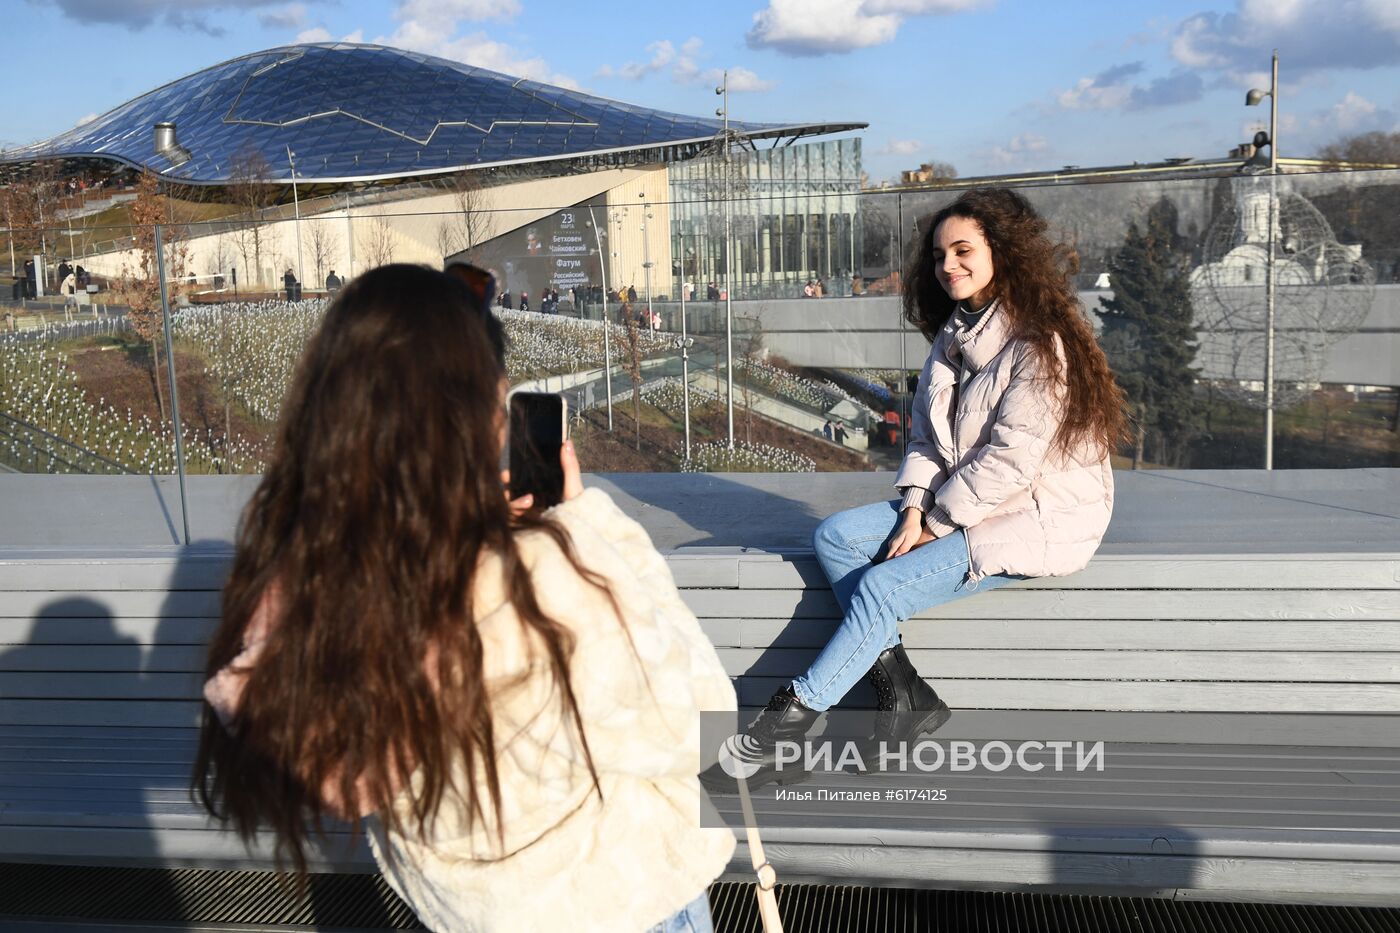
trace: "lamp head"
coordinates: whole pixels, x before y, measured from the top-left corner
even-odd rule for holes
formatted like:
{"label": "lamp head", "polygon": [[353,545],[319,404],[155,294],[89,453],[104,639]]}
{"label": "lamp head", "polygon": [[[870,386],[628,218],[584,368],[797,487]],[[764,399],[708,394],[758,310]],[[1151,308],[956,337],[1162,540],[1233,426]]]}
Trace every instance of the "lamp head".
{"label": "lamp head", "polygon": [[1253,146],[1257,149],[1270,145],[1271,141],[1269,135],[1266,131],[1261,130],[1255,133],[1252,142]]}
{"label": "lamp head", "polygon": [[725,92],[723,86],[718,86],[715,88],[715,92],[717,95],[721,95]]}
{"label": "lamp head", "polygon": [[1246,97],[1246,106],[1256,106],[1260,104],[1265,96],[1268,96],[1269,92],[1255,88],[1248,91]]}

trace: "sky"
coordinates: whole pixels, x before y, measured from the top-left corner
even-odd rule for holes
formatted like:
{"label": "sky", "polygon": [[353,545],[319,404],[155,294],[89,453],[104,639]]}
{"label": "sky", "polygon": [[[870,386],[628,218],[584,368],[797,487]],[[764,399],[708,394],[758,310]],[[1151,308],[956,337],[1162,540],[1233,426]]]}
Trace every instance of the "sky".
{"label": "sky", "polygon": [[1400,0],[713,0],[646,3],[585,0],[0,0],[6,12],[6,54],[0,62],[6,105],[0,116],[0,148],[42,140],[172,80],[240,55],[295,42],[334,41],[370,42],[410,49],[658,109],[708,116],[719,103],[713,91],[722,70],[729,69],[731,117],[758,122],[856,121],[870,123],[862,134],[865,170],[876,184],[929,160],[953,164],[961,176],[1154,161],[1175,157],[1218,158],[1268,124],[1268,106],[1245,107],[1249,87],[1268,88],[1271,50],[1280,53],[1280,155],[1305,157],[1347,134],[1400,130]]}

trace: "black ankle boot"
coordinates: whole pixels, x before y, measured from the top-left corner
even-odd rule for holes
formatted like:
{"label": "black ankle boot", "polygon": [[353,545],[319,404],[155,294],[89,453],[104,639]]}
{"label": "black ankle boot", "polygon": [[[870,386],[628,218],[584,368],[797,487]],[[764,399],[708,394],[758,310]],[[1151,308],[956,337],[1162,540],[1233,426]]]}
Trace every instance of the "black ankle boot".
{"label": "black ankle boot", "polygon": [[893,744],[904,741],[913,741],[940,728],[951,717],[951,712],[931,686],[921,679],[909,659],[901,643],[881,653],[868,675],[877,692],[878,706],[873,741]]}
{"label": "black ankle boot", "polygon": [[750,791],[768,783],[791,784],[807,780],[811,774],[802,769],[799,762],[786,762],[781,770],[777,766],[777,743],[782,742],[802,742],[821,714],[802,705],[789,685],[773,695],[769,702],[742,733],[726,744],[729,754],[700,775],[701,784],[715,793],[737,793],[736,772],[742,768]]}

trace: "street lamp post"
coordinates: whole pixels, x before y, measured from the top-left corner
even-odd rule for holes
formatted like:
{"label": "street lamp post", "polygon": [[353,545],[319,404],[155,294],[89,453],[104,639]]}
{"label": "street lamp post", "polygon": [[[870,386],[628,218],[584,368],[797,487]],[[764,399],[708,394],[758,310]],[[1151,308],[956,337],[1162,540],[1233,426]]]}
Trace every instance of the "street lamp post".
{"label": "street lamp post", "polygon": [[1266,301],[1264,384],[1265,402],[1265,425],[1264,469],[1273,470],[1275,317],[1276,303],[1275,260],[1278,219],[1277,176],[1277,128],[1278,54],[1274,51],[1271,64],[1271,82],[1269,90],[1250,89],[1246,97],[1246,106],[1257,106],[1266,95],[1270,98],[1269,165],[1270,186],[1266,274],[1265,279]]}
{"label": "street lamp post", "polygon": [[[653,318],[651,279],[651,270],[653,265],[649,256],[649,238],[648,221],[653,218],[649,203],[643,202],[643,216],[641,228],[643,238],[644,258],[643,266],[644,270],[644,284],[646,295],[647,319],[647,325],[650,329]],[[645,198],[644,192],[637,195],[641,198]]]}
{"label": "street lamp post", "polygon": [[295,154],[288,145],[286,149],[289,162],[294,198],[294,216],[297,257],[297,276],[300,287],[304,287],[305,283],[302,256],[302,246],[298,197],[296,177],[296,170],[294,160]]}
{"label": "street lamp post", "polygon": [[688,461],[691,457],[691,438],[688,363],[688,350],[694,343],[693,339],[688,337],[687,326],[687,293],[685,267],[685,235],[683,231],[680,233],[681,255],[680,310],[681,334],[677,344],[681,350],[685,445],[685,457]]}
{"label": "street lamp post", "polygon": [[729,120],[727,70],[722,75],[722,84],[715,88],[715,94],[722,96],[723,104],[715,113],[723,118],[723,165],[725,297],[726,313],[726,382],[728,449],[734,450],[733,324],[732,299],[733,292],[731,235],[730,156]]}
{"label": "street lamp post", "polygon": [[163,231],[161,224],[155,224],[154,229],[154,241],[161,313],[167,365],[167,378],[170,395],[172,425],[175,439],[176,462],[181,506],[184,543],[187,547],[191,542],[187,501],[185,459],[178,393],[178,386],[172,336],[173,324],[170,313],[164,254]]}
{"label": "street lamp post", "polygon": [[673,345],[681,352],[683,403],[684,440],[685,458],[688,462],[691,458],[691,430],[689,396],[688,351],[694,345],[694,340],[686,335],[685,326],[684,311],[682,311],[682,334],[673,340]]}
{"label": "street lamp post", "polygon": [[595,235],[595,242],[598,252],[602,292],[602,320],[605,354],[605,365],[604,369],[608,432],[613,432],[613,401],[611,379],[611,363],[607,298],[608,291],[606,273],[607,257],[601,245],[601,234],[596,223],[591,203],[588,208],[590,217],[589,224]]}

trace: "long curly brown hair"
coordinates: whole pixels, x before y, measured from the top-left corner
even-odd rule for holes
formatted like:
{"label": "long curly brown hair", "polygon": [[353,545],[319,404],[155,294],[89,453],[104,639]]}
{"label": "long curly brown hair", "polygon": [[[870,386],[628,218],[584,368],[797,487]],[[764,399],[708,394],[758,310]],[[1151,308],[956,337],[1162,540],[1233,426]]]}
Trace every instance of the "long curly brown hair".
{"label": "long curly brown hair", "polygon": [[[1001,312],[1009,316],[1013,336],[1030,344],[1042,371],[1064,392],[1064,416],[1051,448],[1066,455],[1088,442],[1107,454],[1121,441],[1126,427],[1124,398],[1078,300],[1072,281],[1080,266],[1075,249],[1048,237],[1048,225],[1025,198],[1007,188],[971,188],[953,202],[922,222],[917,252],[907,271],[903,304],[906,318],[932,342],[955,309],[957,302],[947,294],[937,278],[939,260],[934,257],[935,232],[941,223],[952,216],[976,221],[989,245],[993,262],[991,297],[1000,301]],[[1062,343],[1066,365],[1061,367],[1055,340]]]}
{"label": "long curly brown hair", "polygon": [[[323,836],[327,818],[375,811],[390,831],[406,831],[391,803],[417,770],[411,828],[423,837],[449,790],[461,795],[470,820],[483,820],[485,803],[499,816],[500,798],[490,700],[483,681],[483,642],[474,620],[473,577],[487,555],[498,559],[505,591],[531,642],[541,644],[565,714],[582,746],[595,789],[602,796],[567,671],[573,643],[570,631],[540,610],[516,535],[529,529],[549,535],[587,580],[606,589],[605,581],[581,568],[564,531],[541,516],[512,516],[499,479],[504,339],[501,325],[455,278],[423,267],[390,264],[353,279],[330,306],[319,331],[308,344],[283,409],[270,466],[242,516],[233,568],[224,593],[222,620],[210,646],[206,671],[212,677],[240,654],[251,621],[271,605],[274,620],[231,723],[223,726],[206,703],[193,781],[195,794],[207,810],[249,839],[261,828],[276,832],[278,861],[289,857],[299,875],[307,871],[308,825]],[[469,779],[457,787],[453,774],[481,775],[484,787]]]}

